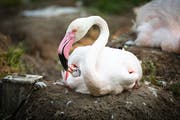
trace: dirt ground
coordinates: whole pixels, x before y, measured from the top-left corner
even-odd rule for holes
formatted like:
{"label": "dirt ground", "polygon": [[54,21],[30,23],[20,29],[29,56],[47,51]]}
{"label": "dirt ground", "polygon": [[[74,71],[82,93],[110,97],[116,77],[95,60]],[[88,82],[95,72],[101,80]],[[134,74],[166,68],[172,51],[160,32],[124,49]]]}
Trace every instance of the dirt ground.
{"label": "dirt ground", "polygon": [[[48,87],[43,89],[35,90],[32,94],[26,105],[24,106],[16,117],[19,119],[78,119],[101,119],[105,120],[114,119],[149,119],[153,120],[162,119],[164,120],[177,119],[180,117],[180,100],[178,97],[174,97],[167,87],[161,87],[153,85],[146,85],[142,83],[141,87],[139,89],[135,89],[131,91],[125,91],[119,95],[109,95],[101,97],[92,97],[94,96],[80,94],[58,85],[53,85],[54,80],[46,80]],[[159,79],[166,81],[170,84],[170,82],[179,80],[179,60],[178,56],[168,53],[164,53],[157,49],[142,48],[130,47],[129,50],[134,52],[142,61],[151,59],[156,64],[157,68],[157,75]],[[153,87],[157,95],[152,91]],[[157,60],[162,61],[162,63],[158,63]],[[145,76],[149,74],[146,70],[147,73],[144,73]]]}
{"label": "dirt ground", "polygon": [[[158,49],[142,48],[132,47],[127,48],[134,53],[143,61],[152,60],[157,68],[157,72],[156,79],[164,80],[169,84],[164,87],[151,84],[149,85],[142,83],[140,89],[134,89],[131,91],[125,91],[119,95],[108,95],[101,97],[92,97],[94,96],[80,94],[66,88],[58,85],[54,85],[55,80],[45,80],[48,86],[47,88],[36,90],[34,90],[28,102],[21,110],[16,117],[19,119],[69,119],[77,120],[82,119],[101,119],[105,120],[114,119],[126,119],[130,120],[134,119],[138,119],[142,120],[147,119],[155,120],[159,119],[166,120],[178,120],[180,116],[180,100],[177,96],[173,96],[172,92],[167,88],[171,83],[179,81],[180,74],[179,73],[179,56],[172,54],[163,52]],[[147,69],[145,69],[144,78],[150,74]],[[158,61],[163,61],[160,63],[156,62]]]}
{"label": "dirt ground", "polygon": [[[48,86],[45,88],[40,89],[34,88],[34,89],[24,105],[13,117],[13,119],[22,120],[26,119],[29,120],[78,120],[94,120],[98,119],[105,120],[135,120],[133,119],[143,120],[147,119],[152,120],[178,120],[180,117],[180,99],[179,95],[175,95],[171,89],[172,84],[179,84],[180,76],[180,56],[176,54],[163,52],[159,49],[155,48],[148,48],[132,46],[124,48],[134,53],[142,62],[143,72],[143,77],[140,88],[129,91],[125,91],[121,94],[117,95],[108,95],[100,97],[94,97],[90,95],[79,94],[63,86],[52,84],[61,79],[60,71],[61,67],[58,61],[56,50],[60,41],[63,36],[68,25],[74,18],[78,17],[78,15],[60,16],[46,19],[42,18],[28,18],[18,15],[13,18],[1,19],[1,32],[11,37],[12,43],[7,44],[15,44],[21,40],[28,49],[26,53],[22,56],[21,60],[27,64],[27,73],[37,74],[45,76],[43,80]],[[105,16],[105,18],[108,22],[111,33],[112,34],[108,46],[110,46],[118,49],[122,46],[124,42],[130,39],[134,39],[134,36],[130,34],[130,27],[132,26],[131,19],[134,17],[132,13],[121,16]],[[96,29],[92,29],[79,45],[92,43],[95,38],[96,40],[97,34]],[[151,81],[150,85],[145,81]],[[179,93],[179,88],[178,90],[174,92]]]}

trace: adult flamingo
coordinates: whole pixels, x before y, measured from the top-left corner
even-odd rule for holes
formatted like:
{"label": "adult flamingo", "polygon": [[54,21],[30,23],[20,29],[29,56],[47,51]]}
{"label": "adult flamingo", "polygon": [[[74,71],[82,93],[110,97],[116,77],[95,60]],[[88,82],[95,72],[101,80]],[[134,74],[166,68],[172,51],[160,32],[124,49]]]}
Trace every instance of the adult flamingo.
{"label": "adult flamingo", "polygon": [[134,9],[134,11],[136,15],[136,20],[134,24],[133,29],[137,34],[137,39],[136,37],[135,44],[138,46],[157,47],[162,49],[163,51],[172,52],[179,54],[180,54],[180,6],[180,0],[154,0],[138,8]]}
{"label": "adult flamingo", "polygon": [[[104,46],[108,43],[109,31],[108,26],[104,19],[98,16],[89,16],[91,17],[80,18],[73,21],[69,26],[67,30],[64,38],[60,44],[58,50],[59,57],[63,67],[66,71],[63,76],[64,76],[64,80],[65,84],[71,88],[74,88],[78,92],[91,94],[97,96],[108,94],[116,94],[121,93],[125,89],[129,89],[133,88],[137,83],[138,85],[140,80],[142,76],[142,70],[141,65],[139,61],[136,56],[129,52],[124,50],[117,49],[106,47]],[[79,41],[88,31],[93,25],[99,26],[100,30],[100,34],[96,41],[90,46],[86,46],[77,48],[72,52],[70,56],[69,55],[70,48],[71,48],[73,43]],[[72,75],[75,73],[77,75]]]}

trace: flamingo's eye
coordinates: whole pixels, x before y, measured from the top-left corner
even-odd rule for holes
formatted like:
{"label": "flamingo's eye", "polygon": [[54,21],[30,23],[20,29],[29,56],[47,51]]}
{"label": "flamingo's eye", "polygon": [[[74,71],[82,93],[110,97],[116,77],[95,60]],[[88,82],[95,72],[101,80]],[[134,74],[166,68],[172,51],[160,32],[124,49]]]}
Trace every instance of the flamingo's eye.
{"label": "flamingo's eye", "polygon": [[77,32],[77,29],[73,29],[72,32]]}

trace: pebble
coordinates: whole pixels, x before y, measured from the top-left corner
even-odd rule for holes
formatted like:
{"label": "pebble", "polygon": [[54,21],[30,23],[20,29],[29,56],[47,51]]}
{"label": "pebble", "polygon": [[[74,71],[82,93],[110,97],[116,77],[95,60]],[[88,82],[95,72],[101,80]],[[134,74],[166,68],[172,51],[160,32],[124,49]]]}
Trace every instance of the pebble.
{"label": "pebble", "polygon": [[69,106],[70,103],[71,105],[72,101],[70,99],[68,102],[67,100],[66,106]]}

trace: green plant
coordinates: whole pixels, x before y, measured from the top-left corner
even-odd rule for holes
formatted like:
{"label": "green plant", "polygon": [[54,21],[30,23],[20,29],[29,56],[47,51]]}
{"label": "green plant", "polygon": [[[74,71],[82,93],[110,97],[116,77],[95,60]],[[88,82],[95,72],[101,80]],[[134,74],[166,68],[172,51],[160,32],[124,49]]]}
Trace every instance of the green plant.
{"label": "green plant", "polygon": [[18,47],[13,47],[9,48],[7,53],[6,56],[8,65],[12,67],[17,68],[19,66],[20,62],[20,58],[24,52],[23,48],[19,45]]}
{"label": "green plant", "polygon": [[179,96],[180,96],[180,82],[175,83],[171,84],[169,88],[173,93],[174,95]]}
{"label": "green plant", "polygon": [[25,71],[25,65],[23,62],[22,64],[21,57],[24,53],[24,50],[23,45],[24,44],[20,43],[15,47],[9,47],[7,51],[2,50],[0,53],[0,78],[1,78],[9,74],[17,72],[15,73],[21,73]]}
{"label": "green plant", "polygon": [[96,8],[102,12],[110,14],[116,14],[128,11],[134,7],[137,6],[141,5],[151,0],[80,0],[85,4],[83,5],[91,7]]}
{"label": "green plant", "polygon": [[0,6],[7,7],[11,7],[18,6],[22,4],[22,0],[0,0]]}
{"label": "green plant", "polygon": [[152,83],[153,84],[157,84],[156,75],[156,70],[157,72],[155,64],[150,60],[146,60],[142,62],[142,67],[144,74],[144,76],[142,80],[144,80],[142,81],[146,80]]}

